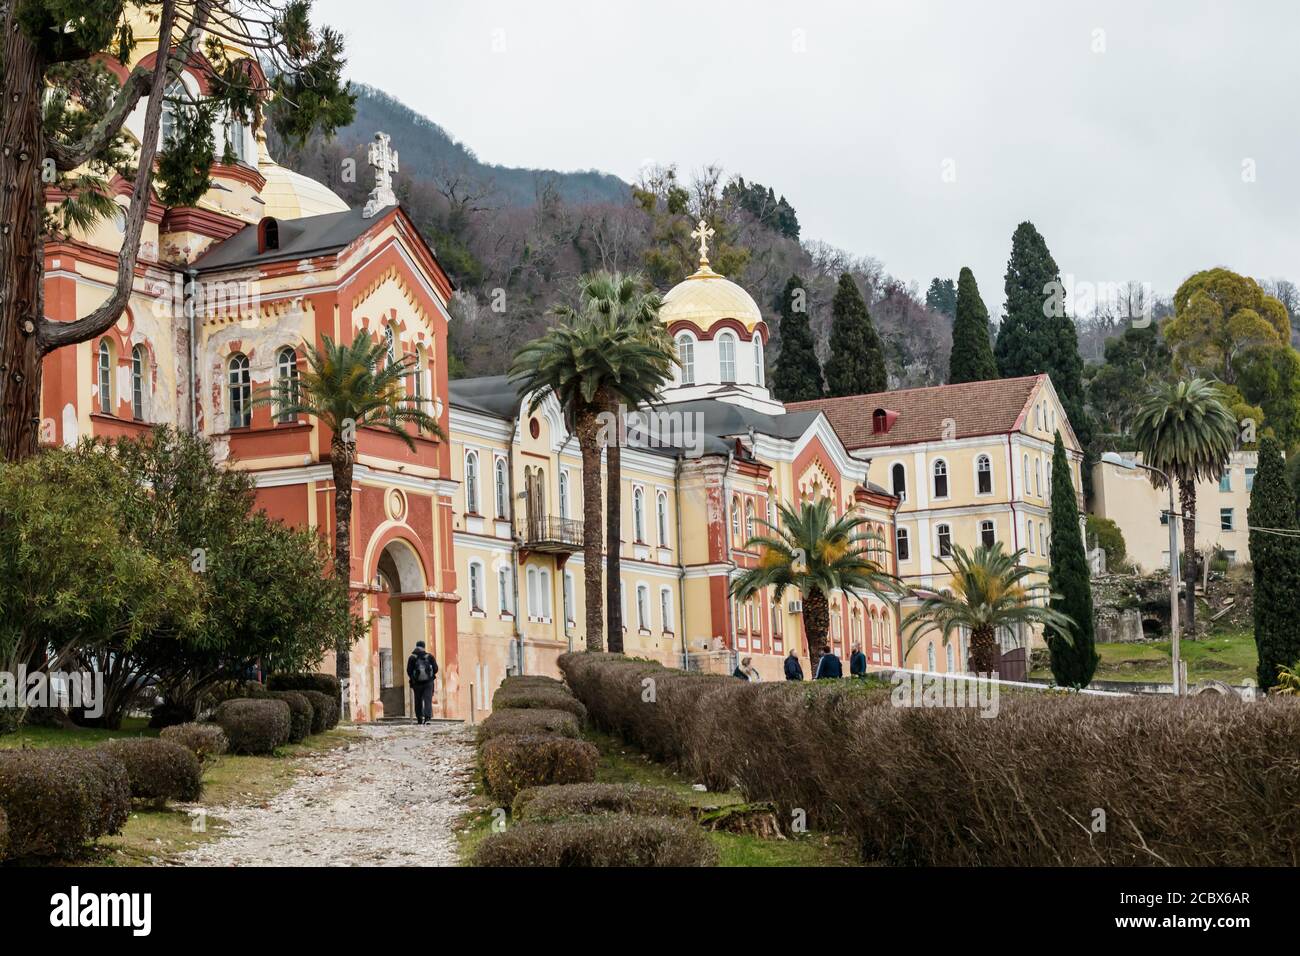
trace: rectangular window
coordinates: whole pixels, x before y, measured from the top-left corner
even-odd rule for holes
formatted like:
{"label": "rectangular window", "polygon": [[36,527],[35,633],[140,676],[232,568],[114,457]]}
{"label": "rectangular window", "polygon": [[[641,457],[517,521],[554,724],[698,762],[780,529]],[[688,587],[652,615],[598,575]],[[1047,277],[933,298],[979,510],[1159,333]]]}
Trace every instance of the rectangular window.
{"label": "rectangular window", "polygon": [[1254,481],[1256,472],[1256,468],[1247,467],[1245,470],[1245,477],[1246,489],[1248,492],[1253,490]]}
{"label": "rectangular window", "polygon": [[996,542],[996,538],[994,522],[990,520],[981,521],[980,529],[982,546],[991,550]]}
{"label": "rectangular window", "polygon": [[1231,474],[1229,470],[1224,470],[1219,477],[1219,492],[1231,492]]}
{"label": "rectangular window", "polygon": [[910,547],[908,531],[902,527],[896,530],[896,547],[897,557],[900,562],[905,562],[910,560]]}
{"label": "rectangular window", "polygon": [[1228,531],[1234,530],[1234,509],[1230,508],[1220,508],[1220,515],[1221,530]]}

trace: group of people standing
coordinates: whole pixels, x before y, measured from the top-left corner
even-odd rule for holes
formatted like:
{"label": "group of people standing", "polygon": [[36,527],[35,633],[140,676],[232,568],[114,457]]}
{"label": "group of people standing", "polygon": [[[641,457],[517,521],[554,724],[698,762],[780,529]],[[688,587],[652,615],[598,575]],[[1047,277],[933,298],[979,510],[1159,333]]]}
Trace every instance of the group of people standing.
{"label": "group of people standing", "polygon": [[[813,680],[843,678],[843,665],[840,658],[829,644],[823,646]],[[784,661],[784,673],[786,681],[801,681],[805,679],[801,662],[793,647]],[[857,678],[865,677],[867,670],[867,659],[860,646],[855,644],[852,648],[849,664],[850,676]],[[753,666],[751,657],[747,656],[742,658],[733,673],[734,677],[756,683],[762,679],[757,669]]]}

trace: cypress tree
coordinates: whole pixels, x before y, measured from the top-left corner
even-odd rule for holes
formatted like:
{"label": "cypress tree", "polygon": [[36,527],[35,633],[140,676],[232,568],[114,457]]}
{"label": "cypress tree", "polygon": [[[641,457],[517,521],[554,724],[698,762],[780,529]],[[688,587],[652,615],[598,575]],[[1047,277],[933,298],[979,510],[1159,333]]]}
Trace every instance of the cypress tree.
{"label": "cypress tree", "polygon": [[1068,639],[1053,627],[1047,626],[1046,636],[1054,679],[1059,686],[1085,688],[1092,680],[1099,658],[1095,650],[1093,608],[1089,570],[1080,530],[1077,498],[1063,441],[1059,431],[1055,435],[1051,483],[1051,533],[1049,587],[1055,597],[1050,601],[1053,608],[1067,615],[1075,622]]}
{"label": "cypress tree", "polygon": [[778,301],[780,347],[771,381],[772,389],[778,399],[790,402],[822,398],[823,390],[822,370],[816,355],[814,338],[810,324],[805,283],[799,275],[791,275]]}
{"label": "cypress tree", "polygon": [[1248,508],[1249,542],[1254,579],[1253,621],[1258,654],[1257,678],[1259,688],[1266,689],[1277,683],[1279,665],[1293,666],[1300,658],[1300,632],[1295,625],[1300,618],[1300,539],[1256,530],[1262,528],[1290,530],[1297,527],[1295,502],[1288,481],[1279,443],[1272,437],[1265,437],[1259,442],[1257,468]]}
{"label": "cypress tree", "polygon": [[980,296],[975,278],[968,266],[960,270],[956,296],[955,317],[952,333],[952,348],[950,358],[949,384],[997,379],[998,369],[992,349],[987,309]]}
{"label": "cypress tree", "polygon": [[841,275],[833,301],[830,340],[830,357],[825,368],[827,396],[836,397],[883,391],[888,387],[881,340],[874,327],[866,305],[851,275],[846,273]]}

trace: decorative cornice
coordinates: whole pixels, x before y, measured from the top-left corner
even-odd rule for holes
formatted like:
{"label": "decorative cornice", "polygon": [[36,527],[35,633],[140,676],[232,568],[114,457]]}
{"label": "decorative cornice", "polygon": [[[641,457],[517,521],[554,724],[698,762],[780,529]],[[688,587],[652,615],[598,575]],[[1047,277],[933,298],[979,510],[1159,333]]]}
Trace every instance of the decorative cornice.
{"label": "decorative cornice", "polygon": [[249,224],[230,215],[193,207],[174,207],[167,210],[162,218],[162,233],[185,232],[193,232],[220,241],[230,238]]}

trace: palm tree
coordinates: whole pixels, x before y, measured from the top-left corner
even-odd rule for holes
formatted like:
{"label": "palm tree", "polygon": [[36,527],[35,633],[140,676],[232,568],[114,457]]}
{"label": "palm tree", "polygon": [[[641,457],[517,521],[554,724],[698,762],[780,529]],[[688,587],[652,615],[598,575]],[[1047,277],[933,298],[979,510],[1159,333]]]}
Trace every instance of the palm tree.
{"label": "palm tree", "polygon": [[[1185,631],[1194,633],[1195,597],[1195,555],[1196,481],[1217,478],[1229,460],[1238,436],[1238,424],[1215,383],[1207,379],[1195,378],[1190,380],[1156,385],[1139,407],[1132,426],[1132,435],[1145,464],[1162,472],[1177,483],[1182,513],[1184,541],[1184,578],[1186,590]],[[1162,476],[1147,472],[1158,489],[1167,486]]]}
{"label": "palm tree", "polygon": [[[405,426],[413,423],[419,430],[445,438],[437,421],[423,409],[431,400],[406,393],[405,381],[415,368],[412,359],[388,360],[388,347],[359,332],[349,344],[338,343],[323,335],[321,347],[303,343],[308,367],[296,375],[279,379],[253,399],[255,404],[272,404],[279,416],[289,417],[312,416],[331,432],[330,461],[335,494],[334,573],[347,587],[350,583],[350,536],[356,433],[361,427],[378,427],[398,436],[413,451],[416,446]],[[350,643],[342,636],[336,648],[336,674],[342,686],[341,713],[349,715]]]}
{"label": "palm tree", "polygon": [[[619,325],[613,318],[594,314],[578,315],[551,328],[544,336],[524,346],[516,355],[508,374],[522,396],[529,398],[530,413],[538,409],[549,393],[554,395],[564,410],[580,447],[583,463],[584,574],[588,650],[598,651],[603,648],[602,608],[600,460],[608,424],[601,419],[622,395],[635,405],[653,402],[657,396],[656,378],[645,370],[666,367],[672,359],[631,325]],[[621,628],[611,649],[621,650]]]}
{"label": "palm tree", "polygon": [[601,271],[584,275],[578,280],[579,307],[558,306],[551,311],[563,320],[573,322],[585,316],[599,316],[615,326],[637,328],[670,359],[666,363],[658,356],[647,356],[640,369],[624,369],[618,380],[636,383],[631,391],[614,384],[608,392],[609,403],[603,410],[614,425],[616,440],[606,443],[606,617],[609,651],[621,652],[623,648],[621,573],[621,441],[624,431],[623,410],[638,403],[633,393],[640,394],[644,385],[650,385],[655,393],[668,379],[671,360],[675,360],[675,349],[666,329],[657,320],[662,300],[658,293],[650,289],[640,274]]}
{"label": "palm tree", "polygon": [[903,628],[911,631],[908,652],[926,634],[939,630],[945,647],[954,632],[963,627],[971,630],[967,668],[978,674],[990,674],[997,670],[1000,656],[996,635],[998,629],[1024,623],[1051,624],[1067,637],[1075,625],[1071,618],[1046,604],[1053,596],[1045,584],[1027,584],[1026,579],[1036,570],[1021,563],[1025,549],[1009,554],[1003,551],[1001,541],[989,548],[981,546],[970,553],[957,544],[952,547],[951,563],[942,561],[952,578],[950,590],[941,593],[919,592],[921,602],[903,621]]}
{"label": "palm tree", "polygon": [[801,502],[798,512],[782,504],[778,506],[780,518],[776,526],[757,518],[767,531],[749,538],[744,547],[761,549],[758,565],[743,572],[731,582],[731,594],[741,603],[765,587],[774,587],[773,600],[779,603],[785,590],[792,587],[802,595],[804,632],[809,644],[810,663],[814,674],[829,630],[830,616],[829,595],[836,590],[860,598],[869,593],[892,603],[902,592],[901,582],[872,557],[873,550],[882,546],[879,536],[862,528],[869,520],[861,515],[851,513],[835,518],[829,498],[821,498],[813,502]]}

